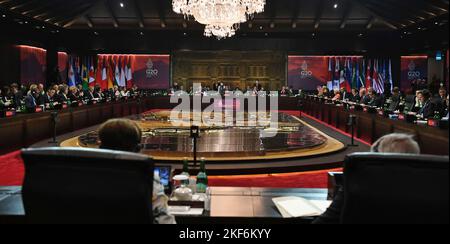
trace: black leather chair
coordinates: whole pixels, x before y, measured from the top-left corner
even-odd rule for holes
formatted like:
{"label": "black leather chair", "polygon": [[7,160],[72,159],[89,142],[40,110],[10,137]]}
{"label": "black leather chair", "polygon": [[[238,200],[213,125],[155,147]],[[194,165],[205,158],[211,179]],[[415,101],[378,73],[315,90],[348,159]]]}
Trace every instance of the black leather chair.
{"label": "black leather chair", "polygon": [[24,160],[26,170],[22,193],[27,222],[32,223],[58,223],[77,224],[81,223],[96,224],[100,223],[149,224],[153,223],[152,209],[153,165],[152,161],[149,157],[138,154],[115,151],[92,149],[67,148],[22,149],[22,156]]}
{"label": "black leather chair", "polygon": [[412,111],[415,104],[415,95],[408,95],[405,97],[404,112],[408,111],[408,112]]}
{"label": "black leather chair", "polygon": [[341,218],[341,222],[345,224],[358,223],[405,223],[410,224],[429,223],[449,223],[449,157],[422,155],[378,154],[366,153],[360,153],[347,156],[344,167],[344,205]]}

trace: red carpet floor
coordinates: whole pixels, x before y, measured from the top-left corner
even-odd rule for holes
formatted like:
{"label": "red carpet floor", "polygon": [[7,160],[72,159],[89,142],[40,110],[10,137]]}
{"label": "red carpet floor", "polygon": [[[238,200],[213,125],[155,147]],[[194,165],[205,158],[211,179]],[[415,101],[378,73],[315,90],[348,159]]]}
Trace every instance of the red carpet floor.
{"label": "red carpet floor", "polygon": [[[327,172],[341,170],[340,168],[335,170],[329,170],[305,172],[280,174],[249,175],[231,176],[210,176],[209,181],[209,185],[214,186],[225,186],[248,187],[268,187],[291,188],[327,188]],[[24,174],[24,165],[19,151],[14,152],[0,157],[0,186],[18,186],[22,185]]]}

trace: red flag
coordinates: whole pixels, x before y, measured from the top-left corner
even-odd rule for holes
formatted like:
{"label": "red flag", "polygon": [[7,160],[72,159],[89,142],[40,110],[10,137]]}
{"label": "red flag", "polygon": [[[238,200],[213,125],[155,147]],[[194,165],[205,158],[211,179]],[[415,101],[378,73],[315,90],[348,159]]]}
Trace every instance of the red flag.
{"label": "red flag", "polygon": [[134,56],[130,55],[128,58],[127,67],[127,72],[126,76],[127,84],[127,88],[132,88],[133,86],[133,75],[132,58]]}
{"label": "red flag", "polygon": [[102,82],[102,72],[103,68],[102,64],[103,60],[101,56],[99,54],[97,57],[97,67],[95,79],[95,85],[100,85],[103,89]]}

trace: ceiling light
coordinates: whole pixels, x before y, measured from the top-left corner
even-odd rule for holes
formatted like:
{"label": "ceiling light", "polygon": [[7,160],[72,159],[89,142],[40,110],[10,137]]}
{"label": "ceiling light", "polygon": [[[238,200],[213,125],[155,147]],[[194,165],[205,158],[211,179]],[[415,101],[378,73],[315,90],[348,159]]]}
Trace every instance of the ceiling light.
{"label": "ceiling light", "polygon": [[6,18],[6,15],[3,14],[2,17],[5,18]]}
{"label": "ceiling light", "polygon": [[339,5],[336,3],[335,3],[333,7],[335,8],[333,9],[337,9]]}
{"label": "ceiling light", "polygon": [[240,24],[252,19],[255,14],[263,12],[266,4],[266,0],[224,0],[216,1],[200,0],[196,1],[180,0],[172,0],[173,9],[175,13],[183,14],[186,18],[191,17],[201,24],[205,25],[204,35],[209,37],[214,36],[219,39],[227,38],[235,35],[236,30],[238,30]]}
{"label": "ceiling light", "polygon": [[123,2],[121,2],[120,5],[121,8],[124,8],[125,6]]}

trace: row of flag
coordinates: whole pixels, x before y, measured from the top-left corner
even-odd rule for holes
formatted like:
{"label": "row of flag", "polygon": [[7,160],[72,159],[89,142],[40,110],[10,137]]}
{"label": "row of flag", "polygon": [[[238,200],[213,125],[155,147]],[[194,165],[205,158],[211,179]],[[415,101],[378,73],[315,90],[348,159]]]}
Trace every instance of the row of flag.
{"label": "row of flag", "polygon": [[362,87],[367,88],[372,87],[377,93],[381,94],[385,92],[385,87],[389,87],[392,92],[393,87],[392,64],[391,59],[366,59],[359,57],[330,57],[328,61],[329,63],[329,78],[327,84],[328,88],[332,90],[344,88],[349,92],[353,88],[359,89]]}
{"label": "row of flag", "polygon": [[133,85],[133,76],[132,57],[129,55],[99,55],[95,57],[85,57],[81,58],[76,56],[70,56],[68,66],[68,86],[76,86],[81,84],[84,89],[98,85],[103,89],[109,89],[115,86],[131,88]]}

